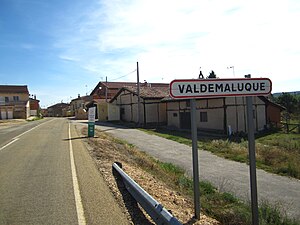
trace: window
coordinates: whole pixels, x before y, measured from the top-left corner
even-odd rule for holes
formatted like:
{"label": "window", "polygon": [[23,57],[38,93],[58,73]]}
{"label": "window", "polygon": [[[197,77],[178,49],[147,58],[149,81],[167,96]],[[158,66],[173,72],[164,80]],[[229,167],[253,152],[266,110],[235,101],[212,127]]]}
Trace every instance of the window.
{"label": "window", "polygon": [[9,97],[5,97],[5,102],[8,103],[9,101]]}
{"label": "window", "polygon": [[19,96],[13,96],[13,101],[16,101],[14,102],[19,101]]}
{"label": "window", "polygon": [[200,112],[200,122],[208,122],[208,119],[207,112]]}
{"label": "window", "polygon": [[177,117],[179,115],[177,113],[173,113],[173,117]]}

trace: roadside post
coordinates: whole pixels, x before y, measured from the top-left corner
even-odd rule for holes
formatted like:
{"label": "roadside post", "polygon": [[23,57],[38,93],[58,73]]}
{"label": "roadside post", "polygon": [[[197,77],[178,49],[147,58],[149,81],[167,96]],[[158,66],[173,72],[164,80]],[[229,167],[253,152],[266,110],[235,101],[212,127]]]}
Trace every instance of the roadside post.
{"label": "roadside post", "polygon": [[190,100],[191,112],[191,123],[192,143],[192,149],[193,169],[193,178],[194,198],[194,208],[195,218],[199,220],[200,218],[200,199],[199,180],[199,174],[198,155],[198,137],[197,133],[196,114],[196,99],[192,99]]}
{"label": "roadside post", "polygon": [[[256,166],[255,145],[254,127],[253,118],[253,105],[252,96],[248,96],[246,97],[247,117],[248,137],[248,142],[249,162],[250,178],[251,198],[252,219],[252,224],[255,225],[259,225],[258,201],[257,194],[257,185]],[[250,78],[250,75],[246,75],[245,78]]]}
{"label": "roadside post", "polygon": [[91,107],[90,109],[89,107],[88,114],[88,137],[94,137],[95,123],[95,117],[96,107]]}
{"label": "roadside post", "polygon": [[247,111],[248,141],[250,172],[251,203],[252,211],[252,225],[259,225],[258,212],[257,189],[256,169],[255,146],[253,115],[253,109],[252,96],[262,96],[270,94],[272,89],[272,84],[270,79],[266,78],[251,78],[251,75],[247,75],[246,78],[234,79],[205,79],[173,80],[170,84],[170,96],[175,99],[190,99],[191,107],[191,122],[193,161],[194,200],[194,204],[195,218],[200,219],[200,203],[199,180],[198,152],[197,145],[196,103],[196,99],[200,98],[221,97],[234,97],[238,96],[242,97],[246,97]]}

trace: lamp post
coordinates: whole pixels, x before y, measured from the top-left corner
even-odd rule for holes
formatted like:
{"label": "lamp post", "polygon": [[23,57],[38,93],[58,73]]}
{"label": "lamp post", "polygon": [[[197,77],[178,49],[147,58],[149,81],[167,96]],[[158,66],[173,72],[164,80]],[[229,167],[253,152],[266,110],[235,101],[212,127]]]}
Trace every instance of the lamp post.
{"label": "lamp post", "polygon": [[235,77],[235,73],[234,66],[229,66],[231,67],[227,67],[227,69],[232,69],[233,71],[233,77]]}

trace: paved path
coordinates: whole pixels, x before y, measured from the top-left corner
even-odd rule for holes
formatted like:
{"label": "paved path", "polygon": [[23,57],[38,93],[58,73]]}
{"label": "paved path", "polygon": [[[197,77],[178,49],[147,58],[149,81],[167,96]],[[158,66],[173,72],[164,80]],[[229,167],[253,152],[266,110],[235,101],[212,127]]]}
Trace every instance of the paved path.
{"label": "paved path", "polygon": [[[124,140],[136,146],[142,151],[144,151],[158,159],[165,162],[169,162],[177,165],[185,169],[190,176],[192,175],[192,160],[191,147],[169,140],[134,129],[125,128],[120,126],[116,126],[108,123],[97,123],[96,127],[116,137]],[[232,161],[221,158],[210,153],[211,152],[200,150],[199,155],[200,179],[209,181],[222,191],[232,192],[237,196],[246,200],[250,199],[249,167],[245,164]],[[271,202],[281,204],[286,210],[289,217],[300,219],[300,181],[296,179],[293,179],[268,173],[259,169],[257,171],[258,195],[259,201],[263,200],[267,200]]]}

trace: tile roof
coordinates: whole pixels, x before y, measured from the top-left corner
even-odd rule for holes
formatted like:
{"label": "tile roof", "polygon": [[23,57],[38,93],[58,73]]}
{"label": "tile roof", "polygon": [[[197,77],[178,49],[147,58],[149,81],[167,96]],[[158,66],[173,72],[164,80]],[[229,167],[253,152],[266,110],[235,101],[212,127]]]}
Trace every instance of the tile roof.
{"label": "tile roof", "polygon": [[[137,86],[137,83],[135,82],[108,82],[102,81],[97,84],[97,85],[91,93],[90,95],[91,95],[95,94],[98,88],[99,88],[101,84],[105,86],[109,89],[121,89],[121,88],[130,86],[135,87]],[[143,82],[145,83],[140,83],[140,86],[144,86],[159,87],[167,87],[170,85],[167,83],[151,83]]]}
{"label": "tile roof", "polygon": [[71,102],[73,102],[79,100],[88,101],[92,101],[93,100],[92,96],[88,95],[84,96],[82,96],[71,100]]}
{"label": "tile roof", "polygon": [[58,103],[54,105],[48,107],[47,109],[56,108],[64,108],[69,106],[69,104],[65,103]]}
{"label": "tile roof", "polygon": [[28,85],[0,85],[0,93],[24,93],[29,94],[29,92],[27,86]]}
{"label": "tile roof", "polygon": [[[168,96],[169,96],[169,86],[153,87],[146,86],[148,87],[143,86],[145,87],[140,87],[140,97],[144,99],[162,99]],[[126,90],[136,95],[137,95],[137,87],[134,87],[128,86],[120,89],[116,95],[109,101],[112,102],[122,93],[122,92]]]}
{"label": "tile roof", "polygon": [[[143,98],[161,98],[159,99],[169,96],[169,87],[142,87],[144,86],[140,87],[140,97]],[[124,87],[124,89],[126,89],[131,92],[137,94],[137,87]]]}

